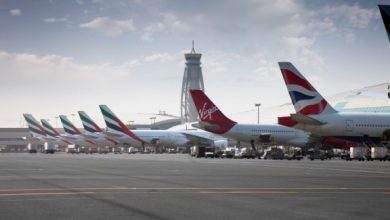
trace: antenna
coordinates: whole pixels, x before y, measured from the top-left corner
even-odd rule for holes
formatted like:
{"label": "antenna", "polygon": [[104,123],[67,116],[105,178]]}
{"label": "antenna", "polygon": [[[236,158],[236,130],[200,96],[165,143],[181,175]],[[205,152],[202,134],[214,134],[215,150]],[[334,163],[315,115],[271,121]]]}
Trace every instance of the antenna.
{"label": "antenna", "polygon": [[192,40],[192,48],[191,53],[196,53],[194,47],[194,40]]}

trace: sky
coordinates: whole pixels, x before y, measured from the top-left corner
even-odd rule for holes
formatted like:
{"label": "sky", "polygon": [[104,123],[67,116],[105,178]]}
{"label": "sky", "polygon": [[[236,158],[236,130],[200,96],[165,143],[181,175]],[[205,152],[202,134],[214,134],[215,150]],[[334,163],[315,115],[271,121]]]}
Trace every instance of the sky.
{"label": "sky", "polygon": [[[228,116],[255,109],[254,104],[261,103],[261,109],[290,101],[277,61],[291,61],[324,96],[389,81],[390,46],[377,5],[390,3],[390,1],[361,1],[321,0],[315,1],[269,0],[202,0],[194,1],[172,0],[119,0],[115,1],[101,0],[0,0],[0,98],[2,105],[0,117],[0,127],[16,127],[25,126],[22,114],[28,112],[39,118],[49,119],[54,125],[58,114],[71,115],[82,109],[103,126],[103,120],[97,105],[106,104],[123,120],[138,123],[150,123],[149,116],[161,110],[174,115],[180,115],[180,91],[185,64],[184,53],[191,51],[191,41],[195,40],[195,51],[202,54],[202,68],[206,93]],[[254,115],[244,122],[256,122],[258,116]],[[76,125],[81,126],[79,120],[75,119]]]}

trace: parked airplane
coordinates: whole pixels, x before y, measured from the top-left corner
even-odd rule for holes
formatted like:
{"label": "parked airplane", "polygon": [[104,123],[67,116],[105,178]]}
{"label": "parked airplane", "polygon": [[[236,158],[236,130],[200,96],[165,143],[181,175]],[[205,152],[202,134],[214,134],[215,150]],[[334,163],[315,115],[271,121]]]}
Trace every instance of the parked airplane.
{"label": "parked airplane", "polygon": [[54,153],[57,145],[67,146],[68,145],[72,144],[72,143],[58,136],[54,133],[50,132],[50,134],[46,133],[46,128],[41,126],[41,124],[30,114],[23,114],[24,117],[28,125],[30,131],[31,137],[25,137],[29,144],[29,148],[30,148],[32,144],[43,145],[43,152],[48,153]]}
{"label": "parked airplane", "polygon": [[191,95],[199,115],[200,122],[198,123],[199,127],[207,131],[243,142],[250,143],[254,149],[255,142],[262,143],[270,143],[278,145],[305,146],[308,142],[309,138],[309,134],[300,130],[275,124],[263,125],[265,124],[241,124],[231,120],[223,114],[220,110],[207,96],[202,90],[190,90]]}
{"label": "parked airplane", "polygon": [[114,145],[114,146],[119,144],[120,143],[113,138],[104,133],[102,128],[101,128],[83,111],[78,111],[79,116],[82,122],[83,126],[85,130],[84,134],[82,134],[84,137],[95,140],[95,142],[102,143],[108,145]]}
{"label": "parked airplane", "polygon": [[55,139],[58,139],[64,142],[69,145],[72,145],[73,143],[69,141],[62,137],[60,133],[51,126],[49,122],[45,119],[41,119],[41,122],[46,133],[48,137]]}
{"label": "parked airplane", "polygon": [[288,62],[279,62],[280,69],[296,112],[296,114],[291,114],[291,117],[284,117],[280,124],[292,126],[322,137],[327,137],[350,141],[358,143],[373,143],[378,144],[382,141],[387,141],[390,137],[390,114],[386,113],[364,113],[338,112],[332,108],[326,100],[322,96],[294,66]]}
{"label": "parked airplane", "polygon": [[390,40],[390,5],[378,5],[380,11],[384,24],[389,40]]}
{"label": "parked airplane", "polygon": [[223,143],[220,138],[209,134],[208,132],[200,131],[194,131],[188,130],[184,131],[166,130],[129,130],[123,122],[105,105],[101,105],[99,106],[104,117],[105,122],[108,128],[106,133],[122,143],[131,145],[137,147],[143,147],[146,145],[151,145],[155,146],[159,145],[166,146],[179,146],[184,147],[196,144],[208,144],[216,146],[226,144],[227,140]]}
{"label": "parked airplane", "polygon": [[66,136],[64,135],[62,136],[72,142],[77,144],[81,146],[95,146],[98,144],[97,143],[89,139],[84,137],[79,129],[74,126],[72,122],[70,122],[68,118],[64,115],[60,115],[60,118],[61,122],[63,125],[64,130],[67,134]]}

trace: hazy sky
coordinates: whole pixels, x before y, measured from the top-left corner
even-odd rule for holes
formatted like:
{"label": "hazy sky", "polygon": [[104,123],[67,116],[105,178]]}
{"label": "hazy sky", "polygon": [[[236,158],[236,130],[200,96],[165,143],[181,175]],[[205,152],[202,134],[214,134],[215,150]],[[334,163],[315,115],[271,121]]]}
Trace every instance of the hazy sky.
{"label": "hazy sky", "polygon": [[80,110],[85,110],[102,125],[102,118],[97,105],[106,104],[125,120],[133,120],[137,123],[149,122],[149,118],[138,113],[157,113],[160,109],[179,116],[181,82],[184,69],[184,53],[191,50],[191,41],[195,40],[195,50],[203,54],[202,63],[206,92],[227,115],[254,109],[254,102],[261,102],[263,107],[271,106],[290,101],[277,64],[278,61],[291,61],[308,77],[319,91],[326,95],[389,81],[390,47],[377,6],[378,2],[389,5],[390,1],[334,1],[250,0],[246,1],[226,0],[200,0],[194,1],[172,0],[119,0],[115,1],[93,0],[1,0],[0,6],[0,98],[2,105],[0,117],[0,127],[17,127],[21,125],[22,113],[28,112],[39,118],[49,118],[54,125],[54,117],[59,114],[69,115]]}

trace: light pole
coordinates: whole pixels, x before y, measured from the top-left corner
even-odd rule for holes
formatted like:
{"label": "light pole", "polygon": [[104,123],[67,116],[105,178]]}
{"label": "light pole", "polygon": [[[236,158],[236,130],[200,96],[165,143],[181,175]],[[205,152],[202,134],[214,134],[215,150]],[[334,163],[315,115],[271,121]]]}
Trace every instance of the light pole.
{"label": "light pole", "polygon": [[72,118],[72,122],[74,125],[74,120],[75,114],[71,114]]}
{"label": "light pole", "polygon": [[128,125],[130,129],[131,129],[134,122],[135,121],[131,120],[129,122],[128,120]]}
{"label": "light pole", "polygon": [[257,107],[257,124],[259,124],[259,109],[261,105],[261,103],[255,103],[255,107]]}
{"label": "light pole", "polygon": [[57,116],[55,117],[56,121],[56,128],[58,128],[58,121],[59,117]]}
{"label": "light pole", "polygon": [[152,124],[156,123],[155,122],[156,117],[150,117],[151,123]]}

